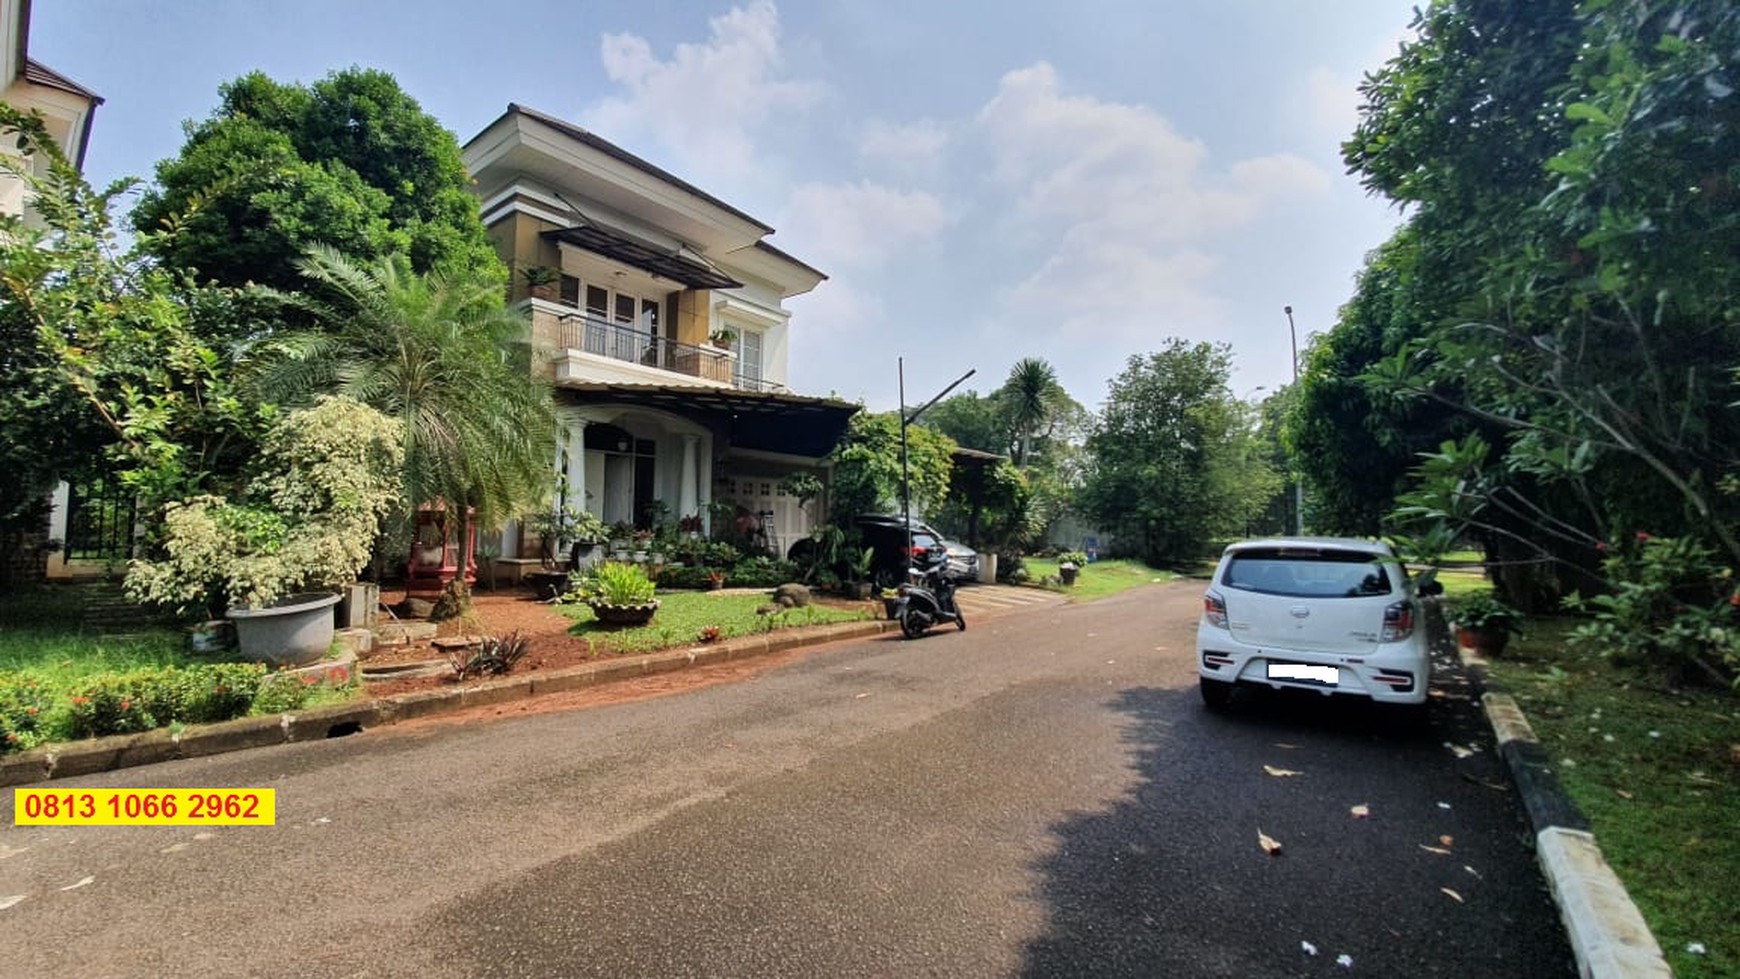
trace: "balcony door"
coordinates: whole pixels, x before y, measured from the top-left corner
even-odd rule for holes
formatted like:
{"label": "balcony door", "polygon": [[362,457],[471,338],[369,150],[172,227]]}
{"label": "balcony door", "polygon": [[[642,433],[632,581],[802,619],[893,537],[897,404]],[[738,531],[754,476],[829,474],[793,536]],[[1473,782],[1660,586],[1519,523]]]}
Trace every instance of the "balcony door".
{"label": "balcony door", "polygon": [[587,283],[585,287],[585,309],[587,316],[587,350],[613,359],[663,367],[660,332],[661,303],[658,299]]}

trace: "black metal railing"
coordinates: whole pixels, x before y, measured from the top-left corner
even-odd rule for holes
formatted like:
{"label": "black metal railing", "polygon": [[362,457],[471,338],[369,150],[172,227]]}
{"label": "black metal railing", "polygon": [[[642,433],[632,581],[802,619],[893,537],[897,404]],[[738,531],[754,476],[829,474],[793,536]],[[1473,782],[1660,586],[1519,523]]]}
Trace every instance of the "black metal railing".
{"label": "black metal railing", "polygon": [[63,554],[66,560],[124,560],[131,557],[136,517],[136,497],[112,478],[99,477],[69,485],[67,523]]}
{"label": "black metal railing", "polygon": [[595,317],[569,314],[561,317],[559,341],[563,347],[615,360],[663,369],[690,376],[728,383],[732,381],[732,359],[726,350],[679,342],[650,334],[634,327]]}

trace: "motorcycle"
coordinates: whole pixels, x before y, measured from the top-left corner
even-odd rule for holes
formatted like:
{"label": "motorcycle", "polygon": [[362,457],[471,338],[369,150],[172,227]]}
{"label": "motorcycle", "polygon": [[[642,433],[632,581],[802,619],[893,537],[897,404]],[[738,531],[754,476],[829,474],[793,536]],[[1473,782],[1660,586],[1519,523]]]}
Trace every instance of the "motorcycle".
{"label": "motorcycle", "polygon": [[895,615],[905,639],[917,638],[935,624],[953,621],[961,632],[966,629],[966,621],[955,600],[956,585],[947,570],[947,549],[939,545],[922,553],[908,570],[909,581],[899,587]]}

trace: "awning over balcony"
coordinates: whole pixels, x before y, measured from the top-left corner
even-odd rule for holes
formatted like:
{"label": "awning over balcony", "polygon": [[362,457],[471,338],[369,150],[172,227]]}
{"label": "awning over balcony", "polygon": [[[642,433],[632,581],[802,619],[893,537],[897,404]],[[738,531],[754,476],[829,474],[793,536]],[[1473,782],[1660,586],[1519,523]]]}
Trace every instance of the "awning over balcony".
{"label": "awning over balcony", "polygon": [[563,386],[562,393],[580,403],[628,405],[662,410],[707,424],[728,436],[729,447],[818,458],[831,451],[860,406],[835,400],[784,393],[694,387],[621,384],[582,384]]}
{"label": "awning over balcony", "polygon": [[543,237],[578,247],[605,257],[696,289],[722,289],[739,287],[744,284],[727,276],[698,256],[684,253],[684,249],[673,250],[584,217],[584,223],[573,227],[543,232]]}

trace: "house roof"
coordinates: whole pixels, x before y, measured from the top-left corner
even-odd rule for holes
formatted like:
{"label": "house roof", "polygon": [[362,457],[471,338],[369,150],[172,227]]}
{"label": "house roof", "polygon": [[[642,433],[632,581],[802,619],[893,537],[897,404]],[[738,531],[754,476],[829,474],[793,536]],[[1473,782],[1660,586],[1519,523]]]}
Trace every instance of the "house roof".
{"label": "house roof", "polygon": [[724,274],[704,260],[657,246],[616,229],[605,227],[595,221],[571,227],[543,232],[543,237],[570,244],[696,289],[719,289],[740,287],[744,284]]}
{"label": "house roof", "polygon": [[55,89],[79,96],[90,101],[93,107],[104,103],[104,98],[35,60],[27,58],[23,73],[24,79],[33,84]]}
{"label": "house roof", "polygon": [[758,240],[753,246],[758,250],[768,253],[775,257],[798,267],[816,276],[823,281],[829,278],[826,274],[763,240]]}
{"label": "house roof", "polygon": [[[720,209],[769,233],[773,231],[772,227],[657,166],[582,128],[559,118],[516,103],[510,103],[505,113],[496,122],[508,116],[519,115],[535,120],[574,140]],[[493,122],[477,135],[480,136],[494,126]],[[479,138],[474,136],[467,146]]]}
{"label": "house roof", "polygon": [[663,410],[683,417],[701,417],[727,428],[731,447],[820,458],[833,449],[852,416],[861,409],[858,405],[833,399],[785,393],[687,386],[591,383],[587,384],[564,384],[560,391],[582,402],[621,404]]}

